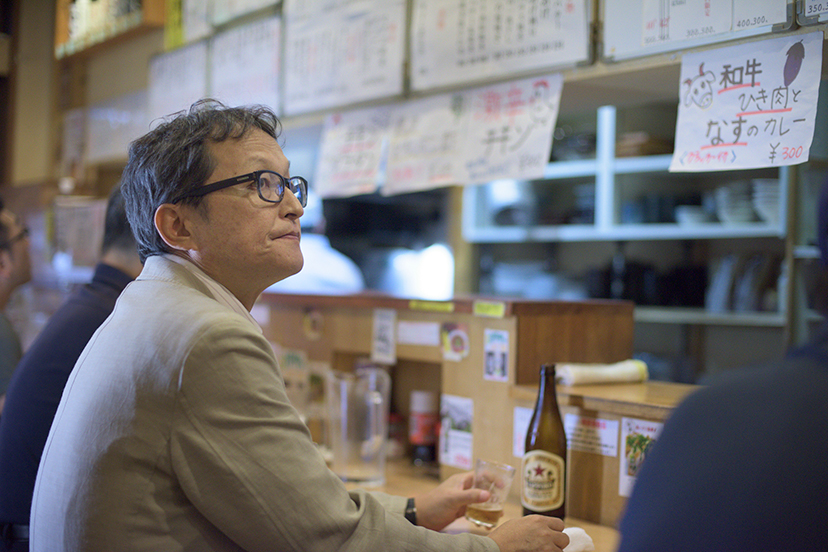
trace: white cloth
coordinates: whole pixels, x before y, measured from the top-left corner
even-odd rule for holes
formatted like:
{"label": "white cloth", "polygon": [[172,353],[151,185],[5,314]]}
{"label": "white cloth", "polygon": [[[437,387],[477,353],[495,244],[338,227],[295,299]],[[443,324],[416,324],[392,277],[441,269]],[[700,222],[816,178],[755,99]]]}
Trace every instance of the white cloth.
{"label": "white cloth", "polygon": [[570,537],[570,544],[564,548],[564,552],[588,552],[596,550],[592,539],[581,527],[567,527],[562,531]]}
{"label": "white cloth", "polygon": [[364,278],[358,266],[348,257],[332,247],[327,237],[320,234],[302,233],[300,245],[304,260],[304,265],[300,272],[276,283],[266,289],[266,292],[283,293],[333,295],[355,293],[362,291],[365,287]]}
{"label": "white cloth", "polygon": [[643,361],[632,359],[612,364],[589,364],[565,363],[555,364],[556,379],[560,384],[569,386],[583,384],[622,383],[633,383],[646,381],[648,377],[647,365]]}

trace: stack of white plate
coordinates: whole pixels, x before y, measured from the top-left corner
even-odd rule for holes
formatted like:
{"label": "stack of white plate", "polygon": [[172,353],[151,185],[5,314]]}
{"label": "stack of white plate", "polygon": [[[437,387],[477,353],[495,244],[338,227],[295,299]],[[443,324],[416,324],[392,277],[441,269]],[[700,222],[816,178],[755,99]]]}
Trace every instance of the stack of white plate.
{"label": "stack of white plate", "polygon": [[718,218],[724,223],[731,224],[746,223],[756,221],[756,214],[753,207],[751,189],[749,182],[734,182],[717,188],[714,193],[715,194],[716,212]]}
{"label": "stack of white plate", "polygon": [[778,179],[754,179],[752,182],[753,189],[752,200],[752,205],[761,220],[769,224],[774,225],[778,224],[780,219],[780,188]]}

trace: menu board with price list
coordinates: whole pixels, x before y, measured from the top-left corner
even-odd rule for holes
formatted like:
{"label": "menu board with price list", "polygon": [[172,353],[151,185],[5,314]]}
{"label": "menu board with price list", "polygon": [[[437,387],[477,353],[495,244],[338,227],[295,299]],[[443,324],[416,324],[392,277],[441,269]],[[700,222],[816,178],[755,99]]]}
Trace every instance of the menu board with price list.
{"label": "menu board with price list", "polygon": [[792,25],[795,13],[793,0],[606,0],[603,4],[604,37],[603,57],[610,60],[618,60],[684,49],[787,29]]}
{"label": "menu board with price list", "polygon": [[415,0],[413,9],[411,37],[411,85],[414,90],[424,90],[514,75],[529,71],[577,64],[590,60],[590,15],[592,11],[589,0]]}
{"label": "menu board with price list", "polygon": [[403,90],[406,0],[288,0],[284,7],[285,32],[284,81],[284,111],[287,116],[399,95]]}
{"label": "menu board with price list", "polygon": [[828,21],[828,0],[801,0],[800,10],[797,14],[797,23],[804,26],[823,23]]}
{"label": "menu board with price list", "polygon": [[280,102],[279,92],[280,86],[281,22],[279,16],[272,16],[241,25],[214,35],[211,40],[210,73],[210,95],[231,106],[258,104],[264,104],[275,110],[279,110]]}

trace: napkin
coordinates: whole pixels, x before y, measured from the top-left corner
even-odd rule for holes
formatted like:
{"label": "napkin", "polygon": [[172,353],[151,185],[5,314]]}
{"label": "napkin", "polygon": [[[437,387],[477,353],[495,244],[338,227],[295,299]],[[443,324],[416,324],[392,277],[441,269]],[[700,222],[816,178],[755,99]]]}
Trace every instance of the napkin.
{"label": "napkin", "polygon": [[563,552],[587,552],[596,550],[592,539],[581,527],[567,527],[562,531],[570,537],[570,543],[565,547]]}
{"label": "napkin", "polygon": [[642,382],[648,380],[648,373],[647,366],[643,361],[631,359],[612,364],[594,364],[560,363],[555,366],[557,381],[563,385],[569,385],[623,382],[627,383]]}

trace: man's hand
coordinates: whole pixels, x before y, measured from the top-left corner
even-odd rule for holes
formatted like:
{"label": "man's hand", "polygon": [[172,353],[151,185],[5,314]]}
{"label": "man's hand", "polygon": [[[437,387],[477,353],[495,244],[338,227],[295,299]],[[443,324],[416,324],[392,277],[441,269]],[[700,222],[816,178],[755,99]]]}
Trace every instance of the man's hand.
{"label": "man's hand", "polygon": [[561,519],[537,515],[532,515],[508,521],[500,525],[489,535],[498,545],[501,552],[561,552],[569,543],[569,537],[563,531],[564,523]]}
{"label": "man's hand", "polygon": [[424,494],[415,497],[415,505],[417,509],[417,521],[418,525],[437,531],[441,530],[456,519],[465,514],[466,505],[488,500],[490,493],[484,490],[471,488],[474,476],[473,472],[452,475],[434,489]]}

